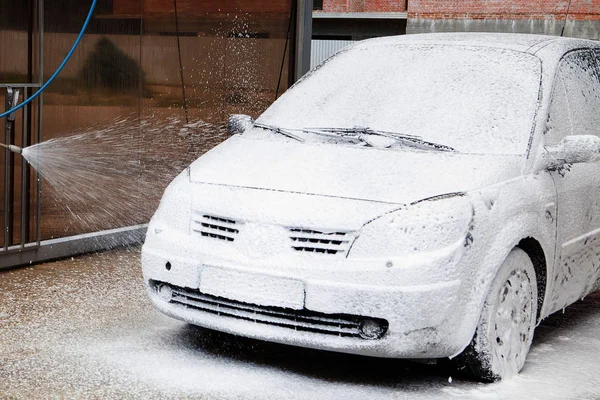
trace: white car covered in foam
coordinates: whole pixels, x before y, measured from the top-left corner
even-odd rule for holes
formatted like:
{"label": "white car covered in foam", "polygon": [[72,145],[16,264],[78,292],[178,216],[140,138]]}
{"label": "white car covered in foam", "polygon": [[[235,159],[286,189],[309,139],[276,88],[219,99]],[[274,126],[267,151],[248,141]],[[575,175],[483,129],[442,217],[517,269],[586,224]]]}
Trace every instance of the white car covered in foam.
{"label": "white car covered in foam", "polygon": [[241,115],[231,119],[234,135],[197,160],[171,183],[149,225],[142,256],[144,278],[152,303],[165,314],[203,327],[279,343],[371,356],[417,359],[452,358],[459,367],[486,381],[513,375],[523,368],[537,322],[598,288],[600,269],[600,162],[600,43],[590,41],[540,36],[504,34],[435,34],[382,38],[360,42],[338,53],[299,81],[255,121]]}

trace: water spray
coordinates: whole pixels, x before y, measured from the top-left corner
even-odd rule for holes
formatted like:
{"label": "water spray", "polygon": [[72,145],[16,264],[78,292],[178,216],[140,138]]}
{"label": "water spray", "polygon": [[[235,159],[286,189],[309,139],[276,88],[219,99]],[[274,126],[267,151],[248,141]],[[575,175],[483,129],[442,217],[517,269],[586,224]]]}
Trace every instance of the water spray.
{"label": "water spray", "polygon": [[[18,101],[18,91],[14,94],[14,98],[11,105],[10,109],[0,113],[0,119],[6,117],[7,117],[10,122],[12,115],[12,120],[14,120],[14,113],[18,110],[24,107],[31,102],[41,94],[54,80],[62,70],[78,46],[91,19],[98,0],[93,0],[81,30],[74,44],[57,69],[49,79],[35,93],[22,103],[17,105]],[[0,146],[18,154],[23,154],[23,149],[15,145],[0,143]]]}

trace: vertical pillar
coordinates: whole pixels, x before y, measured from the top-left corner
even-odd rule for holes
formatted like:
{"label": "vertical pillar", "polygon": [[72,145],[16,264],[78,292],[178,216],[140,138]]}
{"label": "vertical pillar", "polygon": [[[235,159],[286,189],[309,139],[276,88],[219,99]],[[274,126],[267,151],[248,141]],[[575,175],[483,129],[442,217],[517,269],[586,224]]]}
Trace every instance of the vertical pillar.
{"label": "vertical pillar", "polygon": [[[4,183],[4,241],[3,245],[5,250],[13,243],[13,215],[14,193],[14,176],[13,172],[14,158],[14,153],[5,148]],[[14,134],[15,122],[15,112],[8,115],[5,119],[5,131],[4,144],[14,144],[15,132]],[[5,108],[8,111],[18,104],[19,90],[14,90],[10,87],[6,87]]]}
{"label": "vertical pillar", "polygon": [[295,73],[294,77],[296,81],[302,77],[310,68],[312,29],[312,16],[313,0],[292,0],[297,2],[296,41]]}

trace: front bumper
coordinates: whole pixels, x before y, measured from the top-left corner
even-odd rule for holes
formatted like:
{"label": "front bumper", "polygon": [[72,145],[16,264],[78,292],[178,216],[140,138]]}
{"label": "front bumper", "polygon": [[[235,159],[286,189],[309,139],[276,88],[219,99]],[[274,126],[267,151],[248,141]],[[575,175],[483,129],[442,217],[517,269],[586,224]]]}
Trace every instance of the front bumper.
{"label": "front bumper", "polygon": [[[416,259],[393,260],[393,264],[401,267],[386,268],[381,260],[345,260],[332,264],[327,256],[314,256],[300,260],[286,259],[265,261],[225,259],[200,251],[196,242],[189,235],[163,233],[159,235],[149,234],[142,251],[142,262],[144,277],[151,300],[160,311],[175,318],[208,328],[257,339],[312,348],[381,357],[406,358],[434,358],[450,356],[461,351],[465,339],[453,333],[456,319],[461,315],[460,303],[461,282],[456,271],[460,255],[458,248]],[[381,338],[369,339],[355,332],[362,321],[384,321],[385,331]],[[159,284],[167,284],[172,288],[189,294],[187,303],[178,301],[158,292]],[[316,322],[325,319],[325,325]],[[443,276],[450,279],[434,279]]]}

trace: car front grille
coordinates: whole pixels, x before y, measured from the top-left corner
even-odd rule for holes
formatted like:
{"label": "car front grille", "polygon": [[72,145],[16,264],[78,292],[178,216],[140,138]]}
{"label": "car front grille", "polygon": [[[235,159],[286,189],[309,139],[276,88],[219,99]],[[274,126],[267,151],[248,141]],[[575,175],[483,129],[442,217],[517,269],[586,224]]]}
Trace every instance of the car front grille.
{"label": "car front grille", "polygon": [[[168,286],[172,292],[170,302],[194,309],[225,317],[249,321],[256,323],[281,327],[297,331],[304,331],[341,337],[350,337],[368,340],[379,339],[384,336],[388,328],[388,323],[384,320],[366,317],[340,314],[327,314],[314,312],[307,310],[296,310],[278,307],[263,306],[255,305],[204,294],[197,290],[175,286],[151,280],[151,285],[157,292],[160,287],[164,285]],[[368,321],[377,321],[383,328],[379,336],[366,338],[361,332],[361,323]]]}
{"label": "car front grille", "polygon": [[[297,252],[310,253],[322,255],[347,255],[352,243],[356,236],[355,232],[339,231],[327,231],[296,227],[288,227],[281,231],[273,230],[279,235],[287,235],[292,244],[282,246]],[[215,239],[228,242],[234,242],[241,233],[244,237],[246,243],[250,243],[254,235],[261,236],[254,231],[253,224],[240,221],[232,218],[212,215],[198,211],[195,211],[192,218],[192,231],[204,237]],[[273,237],[273,241],[277,243],[279,238]]]}
{"label": "car front grille", "polygon": [[239,232],[239,225],[237,221],[230,219],[204,214],[197,214],[193,216],[192,223],[192,230],[202,236],[231,242],[234,241],[236,236]]}
{"label": "car front grille", "polygon": [[292,241],[292,248],[297,251],[332,255],[341,254],[346,255],[354,238],[352,234],[348,232],[325,232],[300,228],[289,228],[290,234],[290,238]]}

